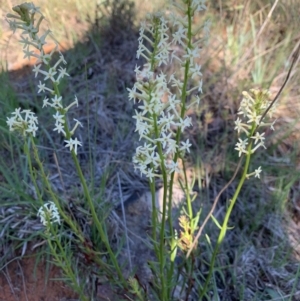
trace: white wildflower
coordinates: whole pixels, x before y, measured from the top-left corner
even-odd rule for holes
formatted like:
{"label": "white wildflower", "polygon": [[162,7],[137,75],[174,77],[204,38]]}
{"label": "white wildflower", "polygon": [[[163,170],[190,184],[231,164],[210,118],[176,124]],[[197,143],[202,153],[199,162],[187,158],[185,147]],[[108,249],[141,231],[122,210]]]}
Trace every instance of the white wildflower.
{"label": "white wildflower", "polygon": [[47,87],[46,86],[43,82],[42,84],[40,80],[39,82],[38,87],[39,88],[38,93],[42,92],[46,92],[47,91],[51,93],[55,93],[53,92],[55,91]]}
{"label": "white wildflower", "polygon": [[63,123],[61,124],[65,123],[64,116],[63,114],[60,114],[57,110],[55,115],[53,115],[53,116],[55,120],[55,125],[59,124],[57,123]]}
{"label": "white wildflower", "polygon": [[255,170],[254,174],[255,172],[255,177],[260,178],[260,174],[262,170],[260,165],[259,168]]}
{"label": "white wildflower", "polygon": [[171,161],[170,163],[166,163],[166,166],[170,174],[174,172],[180,172],[180,170],[177,162]]}
{"label": "white wildflower", "polygon": [[51,106],[57,109],[62,108],[63,108],[62,102],[62,98],[60,95],[59,98],[56,94],[52,99],[51,97],[52,103],[52,105]]}
{"label": "white wildflower", "polygon": [[190,149],[191,145],[189,141],[189,139],[187,139],[184,143],[182,140],[181,145],[183,146],[180,146],[179,150],[183,152],[184,152],[188,151],[186,152],[190,153]]}
{"label": "white wildflower", "polygon": [[61,133],[65,136],[66,136],[66,131],[65,133],[64,127],[62,123],[58,123],[54,126],[56,127],[52,130],[54,131],[58,131],[56,132]]}
{"label": "white wildflower", "polygon": [[244,153],[247,154],[246,147],[248,144],[248,139],[243,140],[239,138],[239,142],[237,143],[236,144],[236,148],[234,149],[238,150],[239,154],[239,158],[243,152]]}
{"label": "white wildflower", "polygon": [[48,78],[49,79],[53,82],[55,82],[54,75],[58,72],[54,70],[56,69],[50,68],[48,72],[46,72],[44,80],[45,82]]}
{"label": "white wildflower", "polygon": [[75,154],[77,155],[77,148],[78,146],[82,146],[82,143],[76,138],[74,139],[70,138],[69,140],[65,140],[66,143],[65,147],[69,147],[70,151],[72,151],[74,149]]}
{"label": "white wildflower", "polygon": [[255,136],[250,137],[255,140],[254,144],[258,144],[256,143],[259,142],[263,143],[265,139],[264,134],[265,136],[265,133],[259,134],[261,133],[257,132],[256,131]]}
{"label": "white wildflower", "polygon": [[38,124],[38,120],[36,116],[35,117],[35,113],[29,110],[22,110],[21,112],[21,108],[18,108],[12,113],[13,117],[8,117],[6,122],[9,127],[10,132],[11,131],[18,131],[24,136],[26,136],[26,133],[30,133],[35,137],[38,129],[37,124]]}
{"label": "white wildflower", "polygon": [[44,226],[48,226],[49,223],[54,224],[52,223],[56,223],[60,224],[61,222],[59,213],[57,208],[54,202],[50,201],[41,206],[40,209],[38,211],[37,216],[40,218],[41,222]]}
{"label": "white wildflower", "polygon": [[262,170],[260,165],[256,170],[255,168],[255,171],[246,175],[247,180],[248,179],[252,176],[259,178]]}

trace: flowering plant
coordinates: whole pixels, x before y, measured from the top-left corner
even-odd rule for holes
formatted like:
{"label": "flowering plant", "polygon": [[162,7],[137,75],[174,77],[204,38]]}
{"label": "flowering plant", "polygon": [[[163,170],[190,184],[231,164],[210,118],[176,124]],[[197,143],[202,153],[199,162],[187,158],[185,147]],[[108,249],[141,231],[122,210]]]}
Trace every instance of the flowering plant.
{"label": "flowering plant", "polygon": [[40,217],[41,221],[44,226],[46,226],[50,223],[56,223],[60,224],[61,222],[59,213],[57,208],[54,202],[47,202],[49,203],[45,203],[38,211],[37,216]]}
{"label": "flowering plant", "polygon": [[[18,108],[12,113],[13,117],[7,118],[7,125],[8,125],[11,132],[15,131],[19,131],[22,135],[24,137],[28,133],[32,134],[33,137],[37,136],[36,135],[36,131],[38,130],[37,123],[38,125],[38,120],[34,113],[29,110],[22,110],[21,112],[21,108]],[[26,115],[23,118],[22,115]]]}
{"label": "flowering plant", "polygon": [[[276,121],[269,123],[265,123],[263,119],[266,117],[272,118],[273,113],[276,108],[276,103],[271,107],[266,116],[262,118],[264,113],[269,107],[271,102],[270,99],[270,94],[268,90],[264,90],[252,89],[249,93],[244,91],[243,94],[244,98],[242,100],[237,114],[243,118],[248,119],[244,124],[239,116],[235,122],[235,129],[239,135],[242,131],[242,133],[246,134],[246,139],[242,140],[243,139],[239,138],[239,142],[236,143],[236,149],[239,153],[239,158],[242,154],[251,155],[260,147],[266,148],[264,141],[265,139],[265,133],[259,133],[259,130],[263,128],[268,126],[272,130],[274,130],[274,125]],[[246,175],[247,179],[248,178],[253,175],[258,178],[260,178],[261,166],[252,173]],[[250,148],[247,148],[250,139],[254,139],[250,142],[250,145],[253,145],[253,140],[254,140],[254,146]]]}
{"label": "flowering plant", "polygon": [[[203,26],[197,27],[193,26],[194,15],[206,9],[205,1],[173,1],[170,7],[171,15],[165,16],[159,13],[148,15],[145,21],[141,23],[137,58],[142,57],[145,61],[143,67],[135,67],[136,82],[129,92],[129,99],[139,104],[133,117],[136,121],[136,130],[140,136],[139,140],[144,140],[144,144],[138,147],[133,158],[135,169],[148,178],[152,196],[152,235],[153,247],[157,258],[158,270],[155,265],[151,265],[152,272],[156,277],[155,286],[160,300],[170,300],[174,287],[180,285],[173,282],[178,269],[176,262],[178,248],[184,252],[188,252],[189,244],[185,244],[186,238],[192,241],[200,216],[200,212],[194,213],[192,205],[194,198],[191,193],[192,188],[185,172],[184,158],[186,153],[190,152],[191,143],[188,139],[181,141],[182,133],[192,125],[191,117],[186,114],[188,109],[199,104],[202,91],[202,75],[199,63],[202,44],[206,42],[209,30],[210,21],[206,21]],[[180,181],[180,185],[185,194],[186,203],[183,207],[187,216],[180,217],[182,221],[180,224],[183,229],[178,237],[174,224],[172,213],[173,199],[173,190],[175,183],[175,174],[181,174],[184,181]],[[155,177],[163,182],[163,191],[162,206],[157,209],[155,194]],[[168,76],[162,69],[170,64],[179,65],[179,70]],[[187,264],[190,272],[193,258]],[[173,28],[173,33],[169,31]]]}
{"label": "flowering plant", "polygon": [[[153,273],[158,275],[156,286],[159,287],[160,300],[169,300],[172,288],[166,284],[172,282],[172,276],[176,269],[175,259],[178,255],[178,248],[192,258],[187,261],[186,269],[191,272],[194,259],[193,252],[203,228],[210,216],[220,229],[219,237],[211,259],[208,275],[203,286],[200,290],[200,299],[206,295],[215,264],[216,257],[227,230],[229,218],[245,180],[253,176],[259,178],[262,170],[261,165],[253,172],[248,172],[251,155],[261,147],[265,148],[265,133],[261,130],[269,126],[273,131],[275,121],[271,123],[265,121],[266,117],[272,118],[272,114],[276,107],[270,99],[270,93],[266,90],[253,89],[249,92],[243,92],[243,96],[235,123],[235,129],[240,137],[235,148],[239,152],[239,157],[246,156],[243,173],[235,193],[226,212],[224,221],[221,226],[212,215],[219,195],[225,190],[227,186],[219,193],[209,214],[195,236],[201,212],[193,212],[191,193],[192,189],[185,172],[184,161],[185,152],[190,152],[191,143],[187,140],[180,142],[181,136],[185,129],[191,126],[191,118],[186,115],[187,109],[194,105],[199,105],[202,90],[201,67],[198,63],[201,51],[201,45],[205,40],[209,31],[209,21],[205,22],[203,27],[193,29],[192,22],[195,13],[206,9],[205,1],[174,1],[173,4],[180,14],[170,13],[167,19],[160,14],[148,16],[148,20],[141,24],[137,58],[143,57],[146,62],[141,70],[137,66],[135,70],[137,80],[132,89],[128,89],[129,93],[129,99],[139,104],[134,117],[136,121],[136,130],[139,134],[141,140],[145,140],[144,144],[137,148],[133,161],[137,170],[149,179],[152,194],[153,230],[154,249],[159,263],[159,272],[152,266]],[[184,206],[184,215],[179,217],[180,236],[177,235],[177,230],[173,228],[173,217],[171,213],[175,173],[183,174],[184,183],[179,183],[185,194],[186,202]],[[164,192],[161,212],[156,211],[154,178],[162,179]],[[180,70],[179,74],[174,73],[169,77],[158,69],[170,63],[179,64]],[[203,28],[204,35],[198,40],[193,39]],[[167,28],[174,28],[174,32],[170,38]],[[191,84],[190,80],[194,80],[198,83],[190,88]],[[159,240],[156,236],[157,228],[160,234]],[[157,225],[157,218],[161,213],[161,218]],[[165,224],[165,220],[169,220],[168,229]],[[182,49],[181,54],[176,53],[177,49]]]}
{"label": "flowering plant", "polygon": [[[18,14],[8,14],[7,16],[9,25],[14,32],[18,29],[23,30],[20,41],[23,45],[24,58],[29,58],[34,57],[38,60],[34,66],[33,71],[36,78],[39,74],[43,75],[43,82],[39,81],[37,93],[49,93],[51,96],[49,102],[49,98],[45,96],[43,102],[43,108],[49,106],[56,110],[56,114],[53,116],[55,120],[55,127],[53,130],[64,135],[66,144],[65,147],[67,147],[77,155],[77,146],[82,146],[81,142],[76,137],[75,139],[71,138],[77,127],[82,125],[79,121],[75,119],[75,124],[72,130],[69,130],[66,120],[66,114],[70,108],[75,105],[78,106],[78,101],[75,95],[75,101],[66,107],[63,106],[63,101],[60,95],[58,87],[61,81],[66,76],[70,76],[60,64],[66,65],[66,62],[63,55],[58,49],[57,41],[52,37],[50,29],[40,36],[38,35],[40,25],[44,18],[39,9],[32,3],[23,3],[23,4],[13,7],[13,10]],[[49,36],[56,45],[50,54],[46,54],[43,47],[47,42]],[[59,58],[53,66],[50,65],[53,53],[59,51]],[[14,119],[8,119],[7,121],[11,131],[17,127],[16,123],[12,123]],[[34,137],[37,129],[37,128],[30,123],[31,127],[29,127],[30,131],[27,128],[26,132],[33,132]],[[37,13],[39,16],[37,23],[35,17]],[[46,85],[47,81],[51,85],[50,87]],[[44,64],[46,70],[41,69]],[[27,115],[28,117],[32,115]]]}
{"label": "flowering plant", "polygon": [[[92,258],[94,263],[99,266],[106,268],[106,272],[117,278],[119,283],[126,283],[120,269],[119,265],[108,241],[104,226],[99,219],[86,182],[77,157],[78,149],[82,144],[78,139],[73,137],[78,126],[83,126],[79,120],[74,119],[75,123],[72,129],[69,127],[69,123],[67,119],[67,113],[74,106],[78,106],[78,100],[76,96],[73,102],[68,105],[63,105],[63,98],[60,93],[59,86],[63,78],[69,75],[65,67],[67,63],[64,58],[63,54],[59,51],[57,42],[52,35],[50,30],[46,30],[42,35],[39,36],[40,26],[44,18],[39,8],[32,3],[25,3],[13,7],[13,11],[17,14],[7,14],[8,22],[13,31],[22,30],[20,42],[23,46],[24,58],[29,58],[33,57],[38,60],[32,69],[36,78],[39,74],[44,79],[39,81],[37,94],[45,93],[43,101],[43,108],[51,107],[56,113],[51,115],[54,119],[54,129],[52,130],[64,136],[65,147],[69,148],[77,172],[84,192],[85,201],[87,202],[96,228],[101,239],[106,247],[110,260],[114,267],[114,271],[99,257],[95,255],[90,242],[87,242],[77,221],[70,216],[63,207],[60,197],[54,192],[39,155],[38,149],[33,138],[36,137],[38,128],[38,120],[34,113],[29,110],[16,109],[12,117],[8,117],[7,121],[10,131],[19,131],[25,139],[24,146],[24,151],[27,156],[31,178],[35,189],[35,193],[41,204],[37,214],[40,218],[42,223],[47,228],[46,236],[51,252],[57,263],[71,280],[73,287],[79,294],[82,300],[87,300],[80,284],[78,284],[77,277],[72,263],[72,259],[62,244],[62,241],[57,233],[57,228],[54,228],[54,223],[60,225],[62,220],[70,227],[77,238],[77,242],[83,250],[85,256]],[[39,168],[39,175],[42,179],[43,185],[42,190],[37,182],[37,171],[33,168],[31,156],[30,147],[32,148],[35,160]],[[50,54],[45,53],[44,48],[49,37],[56,44]],[[59,56],[58,60],[52,64],[54,52],[58,52]],[[45,195],[49,195],[50,201],[44,203]]]}
{"label": "flowering plant", "polygon": [[[135,67],[136,81],[133,87],[128,89],[130,100],[138,105],[135,111],[136,129],[143,144],[137,147],[133,160],[134,168],[143,176],[148,178],[152,196],[152,237],[150,243],[157,260],[148,263],[153,276],[153,290],[150,294],[163,301],[188,299],[190,291],[195,279],[199,282],[200,301],[207,294],[218,251],[228,229],[228,222],[232,211],[244,182],[252,176],[259,178],[262,171],[261,166],[249,173],[250,157],[261,147],[266,148],[264,128],[269,127],[274,131],[274,123],[265,122],[265,117],[272,118],[274,107],[267,90],[252,90],[244,92],[235,123],[235,129],[239,137],[235,147],[241,160],[245,157],[243,172],[234,195],[229,204],[222,226],[212,215],[215,204],[199,229],[200,211],[195,212],[192,202],[196,199],[192,192],[193,184],[188,179],[185,166],[185,157],[190,151],[192,145],[189,139],[182,139],[182,135],[186,129],[192,126],[192,119],[186,112],[194,106],[199,105],[202,92],[202,73],[200,63],[202,47],[208,39],[210,20],[206,20],[202,26],[195,27],[194,18],[197,13],[206,10],[205,0],[180,0],[171,2],[170,13],[166,16],[160,13],[148,15],[145,21],[141,23],[137,58],[144,60],[144,65]],[[131,292],[141,300],[149,299],[135,278],[129,277],[127,282],[117,260],[117,256],[111,248],[105,226],[100,220],[78,160],[77,155],[83,145],[74,135],[79,126],[83,126],[79,120],[75,119],[74,126],[70,127],[67,114],[71,108],[79,105],[76,95],[72,104],[66,105],[58,87],[62,79],[69,76],[66,67],[66,62],[50,30],[46,30],[43,34],[39,34],[41,24],[44,18],[39,9],[32,3],[24,3],[13,8],[15,14],[7,14],[8,21],[13,31],[22,30],[20,42],[23,46],[24,58],[36,57],[37,61],[33,68],[34,75],[42,77],[37,86],[37,93],[44,95],[42,108],[52,109],[53,131],[63,136],[64,146],[69,149],[84,192],[84,198],[89,207],[93,222],[104,245],[107,256],[104,261],[92,244],[83,234],[79,225],[64,208],[62,200],[53,190],[39,155],[35,141],[38,135],[38,120],[34,113],[29,110],[16,109],[7,120],[10,132],[20,132],[24,140],[24,151],[27,156],[30,173],[37,197],[41,204],[37,214],[46,229],[46,236],[52,255],[72,282],[81,299],[88,300],[77,280],[77,275],[72,264],[72,259],[66,251],[59,235],[60,227],[64,222],[71,228],[76,237],[77,244],[84,249],[84,256],[106,272],[108,279],[112,279],[125,290]],[[218,240],[211,257],[208,275],[199,280],[193,269],[198,254],[195,247],[205,224],[211,216],[220,230]],[[180,231],[175,227],[172,213],[173,199],[173,191],[178,173],[180,176],[178,182],[185,196],[179,221]],[[163,199],[161,208],[157,207],[155,192],[155,180],[163,182]],[[49,37],[57,45],[49,55],[43,51]],[[179,67],[169,76],[164,68],[171,64]],[[40,171],[35,171],[31,159],[31,150]],[[37,183],[37,175],[41,176],[43,187]],[[58,60],[53,63],[54,52],[58,52]],[[45,195],[49,201],[45,203]],[[205,279],[204,285],[200,282]],[[181,277],[184,272],[186,277]]]}

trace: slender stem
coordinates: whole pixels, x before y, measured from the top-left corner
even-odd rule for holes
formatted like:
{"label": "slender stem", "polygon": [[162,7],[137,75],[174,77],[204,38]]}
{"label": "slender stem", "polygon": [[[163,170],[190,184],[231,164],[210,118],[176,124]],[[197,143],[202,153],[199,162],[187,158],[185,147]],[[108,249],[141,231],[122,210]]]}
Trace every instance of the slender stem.
{"label": "slender stem", "polygon": [[191,197],[190,187],[188,182],[186,170],[185,166],[185,162],[184,162],[183,158],[181,158],[183,166],[184,182],[185,195],[187,200],[187,211],[190,221],[192,221],[193,217],[193,213]]}
{"label": "slender stem", "polygon": [[[51,233],[55,236],[55,241],[59,249],[60,253],[64,257],[61,259],[60,257],[52,244],[51,238],[48,238],[48,244],[51,250],[51,254],[55,257],[55,260],[59,263],[59,267],[61,267],[66,275],[70,278],[73,285],[73,287],[80,296],[80,300],[87,301],[88,301],[88,298],[84,295],[83,290],[79,285],[77,281],[76,276],[73,271],[72,266],[70,260],[70,256],[67,256],[66,251],[61,244],[55,233]],[[51,232],[54,232],[54,230],[50,224],[51,230]]]}
{"label": "slender stem", "polygon": [[41,205],[43,205],[42,196],[36,180],[36,175],[35,175],[32,163],[30,152],[30,148],[28,144],[31,143],[32,143],[33,139],[31,135],[27,142],[27,144],[25,140],[24,147],[24,152],[26,156],[28,161],[28,165],[30,176],[34,186],[35,190],[36,193]]}
{"label": "slender stem", "polygon": [[157,211],[152,208],[156,208],[156,199],[155,182],[153,181],[149,181],[150,188],[151,192],[152,210],[152,226],[153,230],[152,231],[152,237],[154,244],[157,240]]}
{"label": "slender stem", "polygon": [[[107,236],[100,222],[93,202],[85,179],[76,154],[73,148],[71,151],[71,155],[78,175],[83,188],[85,198],[87,201],[92,214],[93,222],[95,222],[96,227],[100,235],[102,241],[103,241],[115,268],[119,278],[124,285],[128,285],[124,278],[122,272],[114,254],[108,241]],[[64,112],[64,117],[65,121],[64,123],[64,127],[66,134],[66,138],[70,140],[71,134],[70,130],[66,121],[66,112]],[[53,84],[54,90],[56,95],[59,96],[60,94],[58,87],[58,84],[54,82]]]}
{"label": "slender stem", "polygon": [[75,167],[83,187],[85,199],[87,200],[89,207],[91,211],[93,222],[95,222],[97,230],[98,230],[102,241],[103,241],[115,268],[119,278],[125,287],[127,286],[127,283],[124,278],[121,270],[114,254],[112,250],[108,241],[107,236],[98,218],[93,201],[92,201],[86,181],[83,174],[77,157],[75,153],[74,148],[71,152],[72,157],[75,164]]}
{"label": "slender stem", "polygon": [[[252,153],[251,154],[251,150],[253,142],[251,140],[247,148],[247,152],[246,156],[245,165],[241,179],[235,192],[231,200],[230,199],[230,204],[226,212],[224,220],[217,241],[210,263],[209,269],[209,273],[207,277],[203,288],[200,297],[200,301],[206,293],[215,265],[216,258],[219,251],[221,245],[225,237],[228,226],[229,219],[230,217],[238,196],[245,181],[247,177],[246,177],[248,170]],[[255,129],[255,125],[253,125],[249,137],[251,137]]]}
{"label": "slender stem", "polygon": [[[190,59],[188,58],[185,63],[184,71],[184,76],[183,85],[181,93],[181,108],[180,117],[183,119],[185,115],[186,109],[187,88],[190,63]],[[173,228],[171,215],[173,190],[175,172],[174,171],[171,175],[170,181],[169,192],[169,205],[168,203],[169,209],[169,217],[170,229],[172,229],[171,235],[173,236]],[[188,19],[188,24],[187,39],[188,37],[187,49],[191,49],[192,47],[192,13],[190,5],[188,5],[187,13]],[[178,128],[176,135],[176,145],[179,145],[181,134],[181,128]],[[177,161],[179,157],[179,152],[178,150],[175,154],[174,158],[174,162],[178,162]]]}
{"label": "slender stem", "polygon": [[[31,135],[30,138],[35,160],[38,164],[41,175],[42,180],[47,189],[47,192],[50,194],[51,198],[54,202],[58,209],[60,214],[62,217],[68,224],[80,240],[82,243],[84,240],[83,235],[82,235],[80,230],[79,229],[68,215],[66,215],[64,211],[61,207],[60,203],[55,193],[54,193],[45,171],[42,163],[39,157],[38,151],[33,138]],[[28,159],[29,158],[30,154],[28,154]],[[30,166],[31,170],[32,166]]]}
{"label": "slender stem", "polygon": [[[51,253],[60,264],[60,267],[62,267],[66,275],[71,278],[75,289],[79,294],[83,301],[88,299],[83,295],[82,290],[78,285],[75,277],[70,265],[70,258],[67,257],[65,253],[65,249],[63,249],[58,238],[57,233],[53,233],[54,232],[53,225],[48,221],[49,226],[57,244],[60,250],[64,257],[64,260],[60,260],[60,258],[57,253],[55,249],[53,248],[51,238],[48,237],[48,244],[51,250]],[[36,181],[36,175],[34,175],[32,163],[29,148],[27,143],[25,141],[24,148],[24,152],[27,156],[30,175],[34,185],[37,196],[43,206],[42,195]],[[32,135],[31,134],[28,143],[30,142],[33,148],[35,158],[42,172],[42,178],[48,189],[53,193],[52,189],[46,177],[41,163],[38,156],[37,149],[34,142]],[[65,215],[65,219],[71,227],[75,227],[73,230],[79,238],[82,237],[78,231],[78,230],[69,218]],[[58,201],[55,196],[54,200],[58,209],[59,207],[60,214],[64,215],[64,211],[61,208]]]}
{"label": "slender stem", "polygon": [[[165,167],[164,156],[162,146],[160,142],[157,142],[157,151],[160,158],[160,163],[163,181],[163,188],[164,186],[163,194],[162,211],[161,216],[159,240],[159,246],[158,251],[156,246],[154,246],[159,263],[159,275],[161,288],[160,291],[160,298],[162,301],[168,299],[167,296],[168,293],[164,271],[166,262],[165,257],[165,231],[167,200],[168,185],[167,178],[167,173]],[[154,72],[156,61],[155,57],[158,48],[159,36],[159,20],[155,18],[155,29],[153,37],[154,44],[150,62],[150,67]],[[156,204],[155,185],[153,180],[150,184],[152,197],[152,218],[155,222],[153,229],[154,232],[158,231],[156,230],[157,211]],[[158,125],[157,124],[157,117],[155,113],[153,113],[152,116],[155,137],[159,138],[160,134]],[[151,88],[148,93],[149,97],[148,102],[151,102],[152,94]],[[156,244],[156,237],[157,239],[156,233],[154,233],[152,235],[154,239],[154,244]]]}

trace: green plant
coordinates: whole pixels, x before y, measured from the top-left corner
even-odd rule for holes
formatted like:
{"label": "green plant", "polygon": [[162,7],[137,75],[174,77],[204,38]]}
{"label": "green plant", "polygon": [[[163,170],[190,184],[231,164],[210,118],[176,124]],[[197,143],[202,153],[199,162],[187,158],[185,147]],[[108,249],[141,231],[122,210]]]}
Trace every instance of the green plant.
{"label": "green plant", "polygon": [[[42,36],[38,35],[40,25],[44,18],[37,7],[30,3],[24,3],[13,8],[16,14],[7,14],[10,26],[13,30],[22,29],[23,33],[21,39],[25,56],[28,60],[32,56],[36,57],[38,61],[33,70],[36,76],[40,74],[44,76],[43,81],[39,81],[38,88],[38,93],[49,93],[52,97],[45,97],[43,101],[43,107],[50,107],[56,112],[53,116],[55,120],[55,126],[53,130],[64,136],[65,147],[69,148],[74,164],[82,185],[85,199],[88,204],[94,223],[103,243],[106,245],[106,249],[118,275],[120,284],[125,281],[115,256],[109,244],[105,229],[100,221],[92,198],[77,157],[77,150],[81,143],[76,137],[72,139],[78,126],[83,126],[78,120],[74,119],[75,124],[71,130],[67,118],[67,112],[74,106],[79,104],[76,95],[74,102],[64,107],[63,100],[59,90],[59,84],[64,77],[69,75],[61,65],[67,64],[61,52],[59,58],[53,66],[50,65],[52,56],[58,46],[49,54],[45,53],[43,47],[46,43],[46,39],[51,38],[51,33],[48,29]],[[64,247],[57,233],[57,229],[54,223],[60,223],[60,217],[65,221],[77,237],[79,243],[83,245],[88,257],[89,256],[102,267],[106,267],[108,272],[114,274],[111,269],[92,249],[86,240],[77,222],[71,217],[66,212],[63,208],[60,198],[53,190],[46,171],[40,158],[38,149],[35,142],[35,138],[38,127],[38,119],[32,111],[18,108],[7,121],[10,131],[14,131],[20,133],[24,143],[24,152],[27,157],[30,175],[34,186],[37,197],[41,204],[41,208],[38,213],[42,222],[47,228],[46,234],[51,251],[56,260],[63,269],[66,274],[72,281],[73,286],[83,299],[87,298],[83,294],[82,289],[76,280],[75,272],[72,266],[72,256],[67,256],[64,251]],[[33,167],[32,159],[37,164],[38,168]],[[42,180],[42,189],[38,183],[38,179]],[[37,50],[39,53],[33,53],[32,48]],[[34,19],[39,15],[38,20]],[[41,69],[45,65],[45,70]],[[51,39],[56,43],[55,39]]]}
{"label": "green plant", "polygon": [[[185,129],[191,126],[191,119],[187,114],[188,109],[199,104],[202,91],[202,75],[199,61],[201,50],[209,34],[209,21],[198,27],[193,27],[193,19],[197,13],[206,9],[205,1],[185,1],[174,1],[171,7],[172,13],[167,17],[161,14],[149,15],[141,27],[137,57],[146,61],[143,67],[136,67],[135,71],[137,80],[133,88],[129,89],[129,98],[139,105],[134,117],[137,122],[136,127],[141,139],[145,140],[145,144],[137,148],[133,161],[137,170],[148,178],[152,196],[152,233],[150,247],[154,250],[155,258],[149,264],[153,277],[152,290],[148,295],[144,292],[134,278],[126,279],[118,262],[116,253],[110,245],[104,221],[99,217],[77,156],[77,151],[81,143],[75,135],[76,129],[82,125],[76,118],[73,128],[69,127],[68,114],[69,110],[78,104],[77,96],[69,106],[64,104],[59,88],[62,79],[68,76],[67,69],[62,67],[66,62],[61,52],[56,63],[52,64],[52,57],[57,48],[49,54],[44,53],[43,47],[47,39],[52,37],[49,30],[40,36],[39,27],[44,18],[37,7],[30,3],[25,3],[13,8],[16,14],[7,15],[12,30],[23,29],[21,42],[24,46],[25,57],[35,56],[39,62],[32,68],[36,76],[43,76],[43,81],[39,81],[38,92],[47,94],[43,101],[43,107],[51,107],[54,113],[55,125],[53,130],[64,137],[65,145],[69,150],[82,186],[85,201],[88,205],[95,230],[103,243],[109,262],[102,259],[100,255],[102,250],[94,249],[84,236],[77,222],[63,206],[63,202],[53,190],[36,145],[35,138],[38,127],[38,119],[31,110],[16,109],[7,120],[10,131],[18,132],[24,142],[24,148],[32,183],[41,206],[38,213],[46,229],[44,236],[47,240],[54,260],[69,278],[73,287],[84,301],[88,299],[81,284],[77,282],[77,272],[72,264],[73,256],[67,246],[71,243],[61,235],[61,224],[66,223],[76,237],[77,244],[83,246],[85,254],[90,261],[98,265],[114,283],[140,300],[152,298],[165,301],[183,298],[187,299],[191,293],[196,277],[200,299],[208,296],[217,255],[228,229],[228,222],[244,182],[251,176],[260,177],[261,167],[249,172],[250,158],[259,147],[264,147],[264,132],[257,132],[264,127],[273,127],[273,123],[265,121],[266,114],[271,115],[273,108],[268,91],[254,89],[243,93],[243,99],[238,113],[244,120],[237,118],[235,128],[240,136],[236,148],[241,158],[245,157],[242,174],[234,195],[227,207],[224,221],[220,222],[210,213],[205,221],[212,218],[220,232],[216,245],[207,237],[212,250],[208,276],[197,274],[194,270],[194,262],[200,251],[195,247],[206,222],[198,230],[201,211],[195,211],[193,207],[195,196],[192,192],[194,181],[189,180],[186,173],[185,156],[190,150],[191,144],[189,140],[181,141],[181,136]],[[185,199],[179,219],[179,229],[175,228],[172,212],[173,198],[173,191],[175,184],[179,185],[184,193]],[[155,181],[158,177],[162,181],[164,190],[161,209],[157,207],[155,193]],[[164,66],[170,63],[178,66],[178,70],[169,77],[164,72]],[[33,47],[38,53],[32,52]]]}

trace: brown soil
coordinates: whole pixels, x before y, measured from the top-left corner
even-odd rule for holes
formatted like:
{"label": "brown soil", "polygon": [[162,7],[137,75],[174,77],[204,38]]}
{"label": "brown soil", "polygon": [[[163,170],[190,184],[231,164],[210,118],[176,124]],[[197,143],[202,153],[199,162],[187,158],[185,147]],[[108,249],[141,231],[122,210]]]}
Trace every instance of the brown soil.
{"label": "brown soil", "polygon": [[12,261],[1,270],[0,281],[0,301],[65,301],[78,300],[75,293],[70,289],[66,285],[63,281],[54,280],[62,276],[60,270],[56,267],[52,265],[49,266],[49,270],[46,269],[47,265],[43,261],[36,265],[36,258],[32,257],[26,257],[28,258],[17,259]]}
{"label": "brown soil", "polygon": [[[4,267],[0,268],[0,301],[79,301],[78,296],[62,281],[56,280],[63,277],[62,271],[57,267],[50,264],[47,270],[47,262],[42,260],[36,265],[37,255],[32,253],[28,247],[29,256],[19,257],[8,262]],[[126,227],[128,232],[130,253],[129,255],[124,249],[124,254],[120,255],[120,259],[125,268],[125,274],[131,271],[132,267],[127,262],[129,257],[131,258],[133,267],[138,267],[135,274],[144,286],[150,279],[150,272],[146,263],[149,259],[153,259],[148,249],[143,241],[148,230],[148,224],[150,217],[149,205],[151,196],[149,192],[142,195],[134,194],[125,202]],[[119,301],[122,296],[114,293],[108,282],[99,281],[96,290],[96,301]],[[115,212],[116,214],[113,226],[118,229],[119,235],[124,232],[124,227],[121,207],[118,207]],[[159,193],[157,197],[159,207]],[[112,232],[116,232],[115,228]]]}

